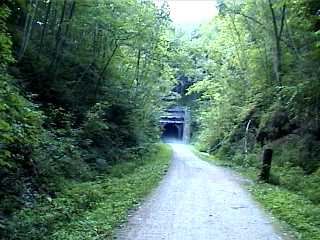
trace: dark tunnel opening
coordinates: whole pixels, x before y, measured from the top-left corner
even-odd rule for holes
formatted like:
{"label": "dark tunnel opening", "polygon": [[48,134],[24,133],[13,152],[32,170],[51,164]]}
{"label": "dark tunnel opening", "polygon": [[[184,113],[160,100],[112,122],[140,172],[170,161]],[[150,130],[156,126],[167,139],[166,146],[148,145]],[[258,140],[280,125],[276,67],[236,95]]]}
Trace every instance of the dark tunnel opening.
{"label": "dark tunnel opening", "polygon": [[182,140],[182,126],[183,128],[182,124],[181,124],[168,123],[164,125],[163,130],[161,137],[161,139],[166,141],[171,140]]}

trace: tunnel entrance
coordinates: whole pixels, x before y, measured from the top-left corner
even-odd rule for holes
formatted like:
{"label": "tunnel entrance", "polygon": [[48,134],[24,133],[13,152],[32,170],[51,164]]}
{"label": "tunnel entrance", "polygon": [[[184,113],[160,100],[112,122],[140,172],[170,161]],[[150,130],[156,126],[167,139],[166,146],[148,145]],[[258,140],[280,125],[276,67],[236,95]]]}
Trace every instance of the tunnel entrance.
{"label": "tunnel entrance", "polygon": [[166,142],[175,142],[175,141],[188,143],[189,137],[189,117],[187,109],[183,107],[179,106],[170,106],[172,107],[168,108],[160,118],[161,135],[161,139]]}
{"label": "tunnel entrance", "polygon": [[164,140],[182,140],[182,134],[183,124],[169,123],[168,123],[164,125],[162,134],[161,138]]}

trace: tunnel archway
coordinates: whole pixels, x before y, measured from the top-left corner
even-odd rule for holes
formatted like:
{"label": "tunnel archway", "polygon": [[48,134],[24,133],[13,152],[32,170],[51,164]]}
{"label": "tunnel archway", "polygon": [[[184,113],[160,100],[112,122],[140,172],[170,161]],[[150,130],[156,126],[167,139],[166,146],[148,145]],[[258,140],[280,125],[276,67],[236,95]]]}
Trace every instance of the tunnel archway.
{"label": "tunnel archway", "polygon": [[164,140],[182,140],[182,126],[178,125],[180,124],[170,123],[168,123],[163,126],[163,131],[161,137]]}
{"label": "tunnel archway", "polygon": [[190,133],[190,126],[188,109],[184,107],[176,105],[172,105],[172,106],[166,109],[163,114],[160,118],[159,120],[161,131],[161,136],[160,134],[161,139],[165,142],[182,142],[187,143],[189,139]]}

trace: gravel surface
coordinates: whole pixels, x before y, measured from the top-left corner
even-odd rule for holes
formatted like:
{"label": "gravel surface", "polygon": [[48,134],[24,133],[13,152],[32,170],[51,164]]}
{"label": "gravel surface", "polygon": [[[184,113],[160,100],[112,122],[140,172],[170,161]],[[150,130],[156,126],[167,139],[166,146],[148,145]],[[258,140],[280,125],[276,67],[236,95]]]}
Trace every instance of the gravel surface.
{"label": "gravel surface", "polygon": [[161,182],[159,186],[153,192],[129,217],[128,222],[118,230],[117,237],[118,240],[224,240],[271,240],[282,239],[274,230],[270,221],[262,211],[254,202],[249,195],[238,183],[239,177],[237,177],[224,168],[216,166],[201,160],[197,157],[184,144],[171,144],[174,152],[172,162],[167,174]]}

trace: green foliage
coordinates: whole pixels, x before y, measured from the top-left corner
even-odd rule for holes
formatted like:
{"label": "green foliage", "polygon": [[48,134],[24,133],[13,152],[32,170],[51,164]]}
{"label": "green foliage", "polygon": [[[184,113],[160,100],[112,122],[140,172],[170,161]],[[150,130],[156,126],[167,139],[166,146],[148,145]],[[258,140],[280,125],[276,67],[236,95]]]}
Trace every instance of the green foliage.
{"label": "green foliage", "polygon": [[[115,174],[124,178],[124,173],[130,174],[135,166],[133,162],[125,163],[128,159],[139,158],[146,153],[149,145],[159,139],[158,118],[165,104],[161,100],[173,87],[175,70],[171,66],[175,56],[169,52],[171,32],[168,11],[165,6],[158,9],[152,1],[120,0],[103,0],[23,1],[7,1],[8,7],[1,3],[0,14],[0,148],[0,218],[14,215],[19,208],[35,204],[38,195],[49,195],[53,197],[64,188],[64,184],[73,181],[78,183],[95,179],[96,175],[109,173],[114,163],[122,163],[127,172],[115,167]],[[4,229],[0,225],[0,233]]]}
{"label": "green foliage", "polygon": [[261,165],[261,145],[273,149],[273,156],[270,181],[273,185],[257,185],[254,189],[254,193],[274,214],[290,224],[299,234],[299,239],[319,239],[319,177],[319,130],[320,116],[319,101],[320,97],[319,64],[319,17],[317,12],[320,7],[318,1],[284,1],[280,0],[266,1],[257,1],[253,0],[243,1],[224,0],[219,2],[219,14],[209,23],[201,27],[189,45],[207,54],[203,55],[192,52],[192,57],[201,64],[193,66],[194,71],[186,71],[185,75],[195,80],[187,90],[190,96],[196,96],[196,102],[192,106],[198,131],[195,138],[198,147],[214,155],[214,159],[220,159],[222,165],[232,167],[256,179]]}
{"label": "green foliage", "polygon": [[[39,94],[39,99],[61,106],[69,112],[73,114],[77,121],[81,120],[96,103],[108,102],[110,106],[117,105],[127,105],[141,106],[134,112],[137,117],[152,106],[162,107],[158,100],[169,91],[172,85],[173,71],[169,65],[172,58],[169,54],[167,49],[169,44],[169,28],[168,13],[165,8],[159,9],[150,1],[139,2],[134,0],[82,1],[50,1],[38,1],[37,10],[32,21],[44,23],[39,26],[31,28],[32,34],[27,38],[29,32],[17,23],[13,25],[11,30],[16,40],[15,45],[21,49],[26,42],[27,46],[25,53],[18,53],[20,71],[25,78],[23,82],[27,89]],[[34,11],[35,5],[31,5],[29,11],[24,12],[13,9],[17,15],[25,14],[30,17]],[[55,23],[61,21],[61,26]]]}
{"label": "green foliage", "polygon": [[35,110],[35,107],[24,98],[19,95],[17,90],[10,86],[9,83],[10,79],[8,75],[0,75],[0,86],[1,87],[0,94],[0,129],[1,135],[0,140],[1,144],[0,153],[0,166],[6,168],[15,168],[17,165],[27,163],[28,154],[30,155],[32,150],[39,140],[39,129],[41,125],[41,114]]}
{"label": "green foliage", "polygon": [[319,166],[319,161],[318,157],[320,152],[317,143],[310,134],[303,137],[296,135],[290,135],[269,145],[275,149],[274,162],[280,166],[296,166],[302,169],[306,173],[311,173],[317,170]]}
{"label": "green foliage", "polygon": [[259,171],[256,167],[242,165],[246,157],[246,156],[242,154],[242,162],[240,153],[235,153],[239,162],[234,162],[217,155],[204,155],[193,149],[194,152],[201,157],[201,158],[219,165],[229,167],[248,178],[252,180],[245,185],[253,196],[258,201],[279,220],[286,223],[289,228],[285,232],[289,231],[290,235],[292,235],[293,239],[303,239],[318,240],[320,231],[319,224],[320,220],[319,215],[320,210],[318,188],[319,190],[319,171],[308,176],[305,176],[303,170],[298,168],[286,168],[277,166],[273,166],[270,178],[271,184],[259,183],[256,180]]}
{"label": "green foliage", "polygon": [[93,144],[102,146],[108,144],[111,140],[111,136],[109,136],[110,127],[108,121],[109,120],[106,115],[107,115],[108,108],[110,107],[108,103],[97,103],[91,110],[87,115],[87,119],[82,129],[81,137],[86,141],[92,141]]}
{"label": "green foliage", "polygon": [[[9,214],[21,206],[20,194],[25,190],[24,181],[22,178],[23,175],[33,176],[36,171],[33,156],[34,152],[39,145],[42,133],[41,127],[43,119],[42,113],[38,110],[37,106],[26,99],[21,93],[20,89],[14,86],[14,80],[7,72],[7,65],[12,64],[14,60],[11,54],[11,40],[7,32],[6,21],[10,12],[8,8],[1,2],[0,9],[0,99],[0,196],[1,200],[0,205],[0,215]],[[0,233],[3,229],[3,225],[0,224]]]}
{"label": "green foliage", "polygon": [[[37,141],[38,133],[41,122],[41,118],[40,114],[36,112],[33,105],[29,103],[26,99],[19,95],[18,90],[11,86],[12,79],[6,72],[7,64],[12,63],[13,59],[11,53],[11,40],[7,32],[6,24],[6,20],[9,14],[9,9],[3,4],[1,4],[0,11],[0,25],[1,29],[0,34],[0,68],[1,72],[0,77],[0,142],[0,166],[4,171],[9,168],[17,167],[17,164],[23,164],[23,161],[28,161],[28,159],[24,159],[29,151],[29,155]],[[20,160],[20,163],[15,162],[15,160],[19,162]]]}
{"label": "green foliage", "polygon": [[[313,44],[319,40],[315,35],[314,24],[316,26],[315,13],[310,11],[309,4],[304,1],[296,1],[288,3],[283,7],[284,1],[271,1],[271,7],[267,1],[255,1],[237,2],[225,0],[220,6],[221,10],[219,15],[198,31],[197,37],[191,39],[191,46],[206,54],[202,55],[192,52],[192,56],[198,64],[193,67],[193,72],[185,72],[186,76],[192,78],[195,82],[187,89],[190,95],[197,94],[197,103],[194,107],[196,122],[199,126],[198,141],[209,150],[221,143],[227,141],[240,124],[247,124],[249,120],[253,120],[249,114],[254,110],[260,114],[264,113],[265,119],[269,118],[276,109],[285,109],[290,117],[307,121],[314,119],[319,123],[319,83],[317,75],[319,75],[319,62],[317,58],[309,56],[317,52],[317,48]],[[281,40],[273,35],[272,7],[276,16],[275,23],[279,30],[282,25]],[[264,125],[263,117],[258,116],[261,125]],[[258,127],[251,123],[249,130]],[[285,21],[281,21],[282,14]],[[244,136],[245,126],[242,131]]]}
{"label": "green foliage", "polygon": [[13,62],[14,60],[11,53],[11,49],[12,43],[10,38],[7,32],[6,21],[8,17],[10,12],[7,6],[3,3],[0,6],[0,54],[0,70],[3,71],[7,65],[8,64]]}
{"label": "green foliage", "polygon": [[171,155],[171,151],[167,145],[157,145],[150,148],[151,152],[141,159],[132,159],[128,162],[119,163],[113,167],[108,175],[101,175],[94,181],[89,181],[81,183],[72,183],[68,182],[63,191],[59,193],[57,197],[53,199],[46,197],[40,198],[38,202],[33,208],[26,208],[22,210],[7,222],[7,233],[8,239],[111,239],[113,230],[119,223],[125,219],[128,209],[132,208],[136,203],[152,189],[159,180],[167,168]]}
{"label": "green foliage", "polygon": [[319,239],[320,230],[319,227],[320,220],[319,215],[320,210],[319,206],[313,204],[307,200],[303,197],[294,193],[282,189],[278,187],[271,186],[267,184],[260,184],[256,185],[252,185],[250,188],[251,192],[255,197],[259,201],[269,210],[276,216],[281,220],[285,221],[295,232],[294,236],[298,239],[306,239],[315,240]]}
{"label": "green foliage", "polygon": [[[169,11],[165,4],[158,9],[152,0],[72,0],[54,1],[7,1],[9,8],[2,4],[0,9],[0,216],[10,214],[24,204],[33,204],[37,195],[42,192],[53,196],[62,190],[59,198],[39,201],[33,209],[25,209],[13,217],[9,227],[16,238],[83,239],[86,232],[92,238],[110,236],[111,229],[132,203],[153,183],[154,172],[138,159],[146,154],[149,144],[158,141],[159,134],[158,119],[162,109],[168,105],[164,102],[173,86],[175,77],[181,79],[182,103],[195,99],[191,105],[199,147],[228,161],[227,165],[254,168],[259,166],[257,144],[269,140],[280,142],[269,143],[275,149],[273,182],[291,191],[298,192],[298,185],[305,189],[300,192],[316,204],[318,203],[318,169],[319,168],[319,6],[317,1],[219,1],[219,15],[202,27],[189,39],[183,36],[172,37]],[[288,125],[277,125],[275,115],[284,113],[288,115]],[[107,180],[94,178],[97,174],[110,174]],[[25,193],[32,192],[31,200],[21,199]],[[68,191],[63,186],[66,182],[75,181]],[[291,141],[287,135],[292,134],[298,138]],[[267,136],[261,141],[258,138],[264,134]]]}
{"label": "green foliage", "polygon": [[38,181],[51,190],[59,190],[63,185],[63,178],[78,180],[85,180],[92,177],[93,172],[89,165],[83,160],[84,151],[77,144],[76,137],[74,137],[75,133],[69,133],[71,136],[61,136],[53,132],[47,131],[42,135],[41,142],[36,150],[35,148],[33,155],[34,162],[38,170]]}
{"label": "green foliage", "polygon": [[[269,145],[274,151],[271,170],[270,183],[274,185],[278,185],[283,188],[296,193],[301,194],[307,199],[311,201],[315,204],[319,204],[318,184],[319,182],[319,169],[311,174],[310,175],[309,168],[305,168],[305,166],[316,166],[317,161],[308,155],[309,153],[307,147],[302,145],[300,141],[304,142],[304,139],[296,136],[290,136],[280,140],[282,142],[276,141]],[[214,159],[221,159],[221,165],[228,166],[248,172],[244,169],[249,168],[249,176],[256,179],[261,166],[261,158],[259,149],[254,149],[246,154],[236,145],[239,143],[234,143],[233,145],[229,144],[224,145],[214,152]],[[251,175],[250,171],[254,168],[255,174]]]}

